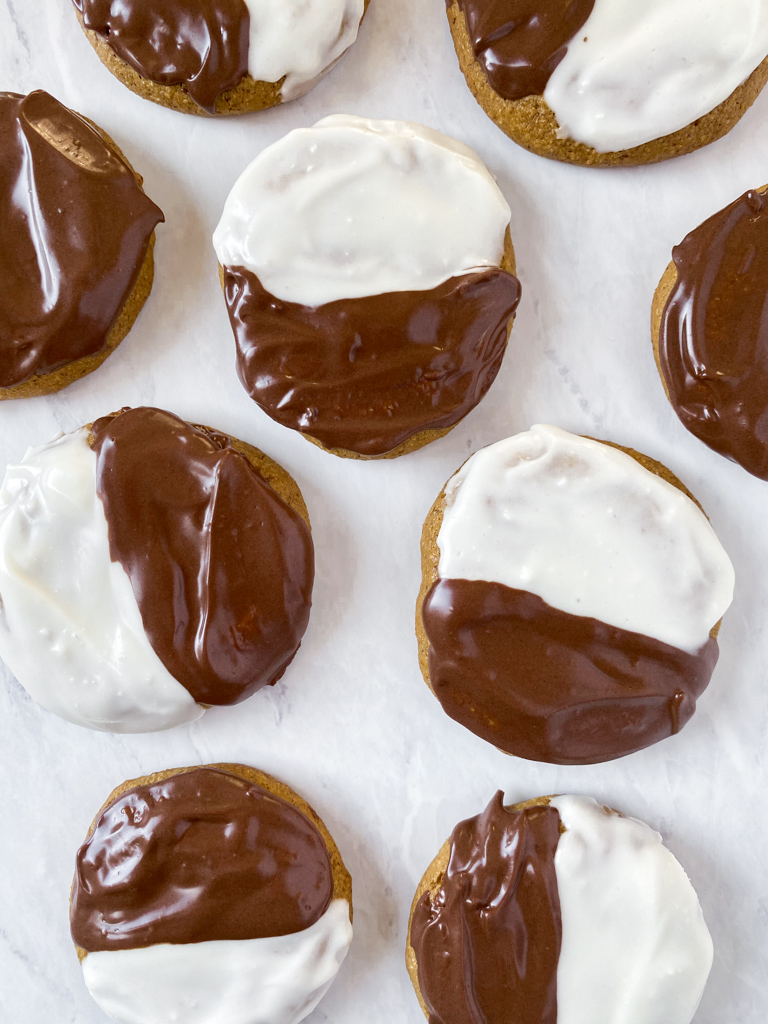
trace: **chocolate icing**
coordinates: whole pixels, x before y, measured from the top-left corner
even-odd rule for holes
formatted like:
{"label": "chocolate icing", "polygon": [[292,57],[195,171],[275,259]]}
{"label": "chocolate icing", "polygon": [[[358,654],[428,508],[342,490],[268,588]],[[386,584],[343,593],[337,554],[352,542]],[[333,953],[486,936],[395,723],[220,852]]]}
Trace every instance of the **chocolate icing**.
{"label": "chocolate icing", "polygon": [[454,425],[480,401],[496,377],[507,345],[508,325],[520,299],[520,284],[513,275],[496,267],[452,278],[434,290],[402,292],[336,301],[314,308],[279,300],[266,291],[255,274],[241,267],[226,268],[224,278],[226,299],[237,346],[237,371],[246,390],[269,416],[320,441],[326,448],[337,448],[371,457],[385,455],[412,436],[426,429],[441,429]]}
{"label": "chocolate icing", "polygon": [[475,56],[482,66],[489,83],[497,94],[508,100],[518,100],[530,95],[542,95],[552,74],[565,55],[568,43],[576,36],[591,14],[595,0],[456,0],[465,17],[469,36]]}
{"label": "chocolate icing", "polygon": [[685,427],[705,443],[762,479],[768,479],[768,207],[764,196],[751,190],[689,234],[672,252],[677,276],[663,312],[659,338],[659,360],[671,403]]}
{"label": "chocolate icing", "polygon": [[138,786],[119,797],[102,812],[92,834],[78,851],[70,914],[71,933],[75,944],[89,952],[146,947],[158,943],[182,943],[274,937],[301,931],[318,921],[328,907],[334,890],[331,861],[317,826],[294,806],[229,772],[201,767],[152,785]]}
{"label": "chocolate icing", "polygon": [[157,206],[144,194],[134,173],[94,127],[42,90],[25,96],[0,92],[0,387],[10,387],[104,349],[110,332],[137,281],[155,226],[165,218]]}
{"label": "chocolate icing", "polygon": [[102,36],[116,55],[147,79],[164,86],[183,85],[190,96],[202,109],[214,115],[218,96],[238,83],[248,72],[250,17],[245,0],[99,0],[72,0],[81,15],[84,26]]}
{"label": "chocolate icing", "polygon": [[449,864],[435,896],[427,891],[415,907],[409,937],[417,958],[419,987],[430,1014],[429,1024],[557,1024],[557,967],[563,934],[554,858],[560,834],[560,817],[554,807],[535,806],[519,811],[505,809],[499,791],[482,814],[458,824],[451,835]]}
{"label": "chocolate icing", "polygon": [[295,655],[308,622],[314,573],[313,545],[308,527],[225,436],[189,424],[160,409],[138,408],[98,420],[92,427],[97,458],[97,490],[106,512],[111,558],[122,565],[130,579],[148,639],[166,668],[202,704],[238,703],[263,686],[277,682]]}
{"label": "chocolate icing", "polygon": [[429,682],[447,714],[482,738],[509,753],[532,760],[563,764],[592,764],[629,754],[678,732],[694,713],[696,701],[708,684],[718,657],[717,643],[711,637],[694,656],[655,639],[552,608],[534,594],[492,582],[441,578],[431,587],[422,606],[423,625],[429,642]]}

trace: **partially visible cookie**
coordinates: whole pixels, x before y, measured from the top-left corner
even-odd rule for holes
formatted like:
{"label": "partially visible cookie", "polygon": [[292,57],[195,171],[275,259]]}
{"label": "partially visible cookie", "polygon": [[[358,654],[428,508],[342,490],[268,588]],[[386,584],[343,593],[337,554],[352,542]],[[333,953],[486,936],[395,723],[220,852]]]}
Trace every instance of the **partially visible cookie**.
{"label": "partially visible cookie", "polygon": [[653,1024],[689,1024],[698,1006],[713,962],[713,946],[695,891],[680,864],[651,827],[580,796],[545,797],[506,807],[499,791],[482,814],[459,823],[421,879],[411,909],[405,962],[417,995],[430,1024],[475,1024],[479,1021],[536,1024],[612,1024],[621,1019]]}
{"label": "partially visible cookie", "polygon": [[734,570],[703,511],[670,471],[642,454],[538,424],[528,431],[481,449],[451,478],[428,514],[422,534],[422,583],[417,603],[416,626],[422,674],[448,715],[480,737],[511,754],[533,760],[567,764],[596,763],[629,754],[678,732],[694,713],[697,700],[709,682],[718,657],[716,635],[720,619],[733,599]]}
{"label": "partially visible cookie", "polygon": [[292,132],[262,152],[243,173],[230,193],[213,239],[236,345],[238,375],[249,394],[267,415],[336,455],[354,458],[390,458],[413,451],[446,433],[479,403],[498,374],[520,295],[509,228],[510,209],[489,171],[469,147],[421,125],[337,115]]}
{"label": "partially visible cookie", "polygon": [[673,251],[673,258],[656,289],[652,309],[652,336],[655,356],[666,394],[682,423],[700,440],[760,478],[768,481],[768,321],[764,313],[768,304],[768,185],[758,190],[751,190],[693,230]]}
{"label": "partially visible cookie", "polygon": [[104,65],[127,87],[144,98],[185,113],[219,115],[259,111],[302,96],[338,62],[355,40],[369,0],[159,0],[149,4],[144,0],[122,0],[118,6],[109,0],[73,0],[82,27]]}
{"label": "partially visible cookie", "polygon": [[0,91],[0,360],[0,399],[24,398],[56,392],[96,369],[115,350],[131,328],[152,288],[154,229],[164,218],[161,210],[144,194],[140,178],[112,140],[100,129],[41,90],[25,96]]}
{"label": "partially visible cookie", "polygon": [[459,63],[474,96],[491,119],[518,144],[541,156],[587,166],[624,166],[651,163],[688,153],[719,139],[733,128],[763,89],[768,77],[768,12],[761,0],[647,0],[635,4],[612,0],[448,0],[448,16]]}
{"label": "partially visible cookie", "polygon": [[314,573],[314,552],[306,508],[297,484],[282,467],[254,448],[217,431],[190,424],[160,409],[126,409],[29,452],[20,465],[8,467],[0,495],[0,656],[36,701],[68,721],[102,731],[143,732],[167,728],[200,718],[207,706],[236,704],[281,678],[297,651],[309,620]]}
{"label": "partially visible cookie", "polygon": [[114,790],[92,824],[77,857],[70,907],[71,931],[89,991],[101,1008],[119,1024],[164,1024],[169,1021],[208,1024],[213,1020],[244,1024],[297,1024],[314,1009],[332,982],[349,949],[352,937],[352,882],[328,829],[309,805],[288,786],[262,772],[240,764],[215,764],[165,771],[124,783]]}

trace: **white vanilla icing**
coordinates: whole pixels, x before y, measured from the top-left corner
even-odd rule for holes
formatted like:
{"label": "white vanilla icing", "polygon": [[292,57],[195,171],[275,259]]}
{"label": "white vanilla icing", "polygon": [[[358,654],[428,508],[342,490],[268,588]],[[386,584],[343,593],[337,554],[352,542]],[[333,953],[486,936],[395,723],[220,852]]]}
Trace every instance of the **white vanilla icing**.
{"label": "white vanilla icing", "polygon": [[67,720],[93,729],[120,732],[153,731],[192,721],[203,714],[203,709],[166,669],[147,639],[129,578],[120,564],[110,560],[107,523],[103,506],[96,493],[96,456],[88,443],[88,431],[83,428],[43,446],[29,449],[21,464],[8,467],[0,493],[0,657],[36,701]]}
{"label": "white vanilla icing", "polygon": [[562,942],[557,971],[557,1024],[690,1024],[701,998],[712,965],[713,945],[695,892],[681,865],[662,844],[661,836],[644,823],[610,812],[588,797],[560,796],[551,800],[566,830],[560,837],[554,860],[562,921]]}
{"label": "white vanilla icing", "polygon": [[286,101],[301,97],[337,62],[355,41],[364,11],[364,0],[245,0],[250,16],[248,67],[249,75],[258,81],[277,82],[285,77],[281,90],[281,100]]}
{"label": "white vanilla icing", "polygon": [[211,941],[178,945],[162,944],[141,948],[88,953],[83,962],[84,981],[96,1002],[117,1024],[297,1024],[315,1008],[335,978],[353,940],[348,901],[336,898],[317,922],[303,931],[274,938]]}
{"label": "white vanilla icing", "polygon": [[476,452],[446,485],[444,515],[438,537],[440,577],[494,582],[538,595],[551,607],[650,637],[691,653],[698,651],[733,599],[734,570],[705,515],[689,497],[620,450],[548,425],[536,425],[529,431],[498,442]]}
{"label": "white vanilla icing", "polygon": [[566,56],[554,70],[543,95],[558,120],[561,136],[582,142],[601,152],[623,150],[666,136],[688,125],[714,109],[734,92],[768,55],[768,3],[763,0],[596,0],[588,20],[568,46]]}
{"label": "white vanilla icing", "polygon": [[311,128],[294,130],[261,153],[242,174],[229,194],[213,242],[221,266],[242,266],[254,273],[268,292],[279,299],[314,307],[333,301],[401,291],[434,289],[450,278],[480,267],[499,266],[511,211],[491,175],[475,152],[462,144],[428,128],[414,124],[336,115],[324,118]]}

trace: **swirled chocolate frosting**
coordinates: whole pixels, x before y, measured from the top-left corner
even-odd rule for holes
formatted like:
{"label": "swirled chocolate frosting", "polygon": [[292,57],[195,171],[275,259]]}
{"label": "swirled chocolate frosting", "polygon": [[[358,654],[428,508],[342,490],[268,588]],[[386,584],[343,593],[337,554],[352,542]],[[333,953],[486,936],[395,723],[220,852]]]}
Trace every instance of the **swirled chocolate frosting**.
{"label": "swirled chocolate frosting", "polygon": [[740,464],[753,475],[768,480],[768,207],[765,196],[752,190],[693,230],[672,253],[677,276],[663,312],[658,345],[659,361],[671,403],[686,428],[713,449]]}
{"label": "swirled chocolate frosting", "polygon": [[499,791],[482,814],[458,824],[451,837],[449,863],[436,894],[426,892],[414,909],[409,938],[417,958],[419,986],[432,1024],[557,1024],[557,967],[563,934],[554,858],[560,835],[559,812],[548,806],[535,806],[519,811],[505,809]]}
{"label": "swirled chocolate frosting", "polygon": [[550,607],[539,596],[492,582],[440,578],[429,591],[422,605],[423,626],[429,641],[429,683],[447,714],[479,736],[507,752],[531,760],[563,764],[593,764],[629,754],[678,732],[694,713],[697,700],[709,682],[719,654],[716,641],[710,638],[695,656],[657,640]]}
{"label": "swirled chocolate frosting", "polygon": [[183,85],[190,96],[201,108],[213,114],[220,94],[235,86],[248,72],[250,17],[245,0],[138,0],[73,0],[85,27],[102,36],[116,55],[149,81],[166,86]]}
{"label": "swirled chocolate frosting", "polygon": [[576,36],[591,14],[595,0],[456,0],[465,17],[469,36],[475,57],[480,63],[490,84],[496,93],[508,100],[518,100],[530,95],[542,95],[550,77],[565,55],[568,43]]}
{"label": "swirled chocolate frosting", "polygon": [[233,704],[279,679],[297,651],[308,622],[314,573],[313,546],[308,526],[225,436],[187,423],[167,412],[139,407],[96,421],[92,428],[97,461],[97,491],[106,511],[111,558],[122,565],[129,577],[149,642],[169,672],[202,704]]}
{"label": "swirled chocolate frosting", "polygon": [[509,322],[520,300],[519,280],[497,267],[452,278],[434,290],[401,292],[332,302],[316,308],[279,300],[266,291],[255,274],[241,267],[224,269],[225,294],[237,347],[237,369],[245,389],[266,413],[280,423],[318,439],[326,448],[337,448],[371,457],[385,455],[422,430],[447,428],[455,424],[481,400],[497,375],[507,344]]}
{"label": "swirled chocolate frosting", "polygon": [[91,835],[78,851],[70,914],[71,934],[76,945],[90,952],[144,947],[160,943],[183,943],[275,937],[301,931],[315,923],[327,909],[334,891],[331,861],[317,826],[295,807],[236,775],[218,769],[200,768],[172,776],[154,785],[139,786],[121,795],[102,812]]}
{"label": "swirled chocolate frosting", "polygon": [[137,281],[156,225],[164,219],[162,212],[143,192],[135,174],[95,128],[42,90],[25,96],[0,92],[0,387],[10,387],[105,349],[109,335]]}

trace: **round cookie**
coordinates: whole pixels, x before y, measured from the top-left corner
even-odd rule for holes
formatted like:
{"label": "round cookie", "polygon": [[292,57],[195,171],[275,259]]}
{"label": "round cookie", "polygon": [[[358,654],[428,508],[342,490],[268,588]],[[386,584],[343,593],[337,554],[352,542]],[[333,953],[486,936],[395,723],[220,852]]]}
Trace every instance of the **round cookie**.
{"label": "round cookie", "polygon": [[673,257],[658,286],[652,304],[652,335],[655,359],[667,397],[684,426],[706,444],[763,480],[768,480],[768,332],[763,315],[768,297],[768,210],[764,188],[749,191],[695,229],[673,250]]}
{"label": "round cookie", "polygon": [[586,166],[629,166],[657,162],[697,150],[729,133],[755,100],[768,80],[768,12],[760,0],[735,0],[727,5],[715,0],[650,0],[640,4],[617,0],[448,0],[447,11],[458,60],[471,91],[488,116],[515,142],[540,156]]}
{"label": "round cookie", "polygon": [[162,212],[144,193],[141,180],[109,135],[40,89],[26,96],[0,91],[0,223],[4,228],[0,242],[0,399],[26,398],[56,392],[98,368],[129,332],[152,288],[155,227],[164,220]]}
{"label": "round cookie", "polygon": [[197,720],[210,705],[232,705],[280,679],[296,653],[308,623],[314,574],[314,552],[306,507],[297,485],[285,470],[255,448],[209,428],[192,425],[161,409],[127,409],[29,451],[20,465],[8,467],[0,498],[0,657],[37,702],[69,721],[105,732],[147,732]]}
{"label": "round cookie", "polygon": [[213,239],[236,345],[238,373],[245,389],[266,414],[337,456],[355,458],[390,458],[413,451],[445,434],[483,398],[500,368],[520,293],[509,230],[510,208],[478,155],[464,145],[421,125],[337,115],[292,132],[262,152],[243,173],[229,195]]}
{"label": "round cookie", "polygon": [[631,450],[571,434],[556,427],[541,425],[480,450],[449,480],[427,516],[422,533],[422,582],[417,602],[416,629],[422,675],[450,717],[505,752],[528,759],[563,764],[591,764],[629,754],[678,732],[694,713],[696,701],[709,682],[718,657],[716,629],[733,596],[734,569],[697,502],[665,467]]}
{"label": "round cookie", "polygon": [[108,0],[73,0],[80,24],[102,62],[125,86],[140,96],[177,111],[200,115],[224,115],[260,111],[303,96],[334,66],[354,43],[369,0],[161,0],[148,4],[143,0],[122,0],[118,6]]}
{"label": "round cookie", "polygon": [[524,1021],[528,1024],[613,1024],[619,1019],[630,1024],[691,1024],[713,962],[713,946],[695,891],[679,863],[651,827],[580,796],[545,797],[506,807],[499,791],[482,814],[459,823],[421,879],[412,905],[405,962],[422,1009],[432,1024],[464,1024]]}
{"label": "round cookie", "polygon": [[285,784],[258,770],[239,764],[214,764],[166,771],[127,782],[116,788],[98,813],[78,854],[70,902],[70,927],[87,987],[101,1009],[120,1024],[163,1024],[174,1019],[189,1024],[207,1024],[214,1019],[236,1024],[297,1024],[313,1010],[332,983],[352,941],[352,882],[328,829],[310,806]]}

